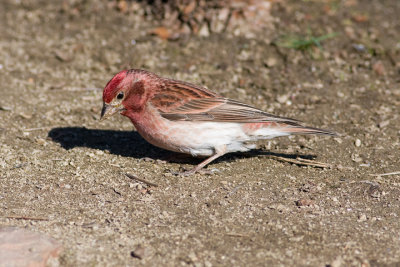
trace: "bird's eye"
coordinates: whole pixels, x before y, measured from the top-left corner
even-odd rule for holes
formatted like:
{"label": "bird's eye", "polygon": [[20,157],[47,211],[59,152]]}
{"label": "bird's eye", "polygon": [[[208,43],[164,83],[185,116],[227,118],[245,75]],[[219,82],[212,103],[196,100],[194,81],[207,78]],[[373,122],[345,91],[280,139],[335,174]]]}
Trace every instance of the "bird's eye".
{"label": "bird's eye", "polygon": [[118,101],[119,100],[122,100],[124,96],[124,93],[123,92],[119,92],[117,96]]}

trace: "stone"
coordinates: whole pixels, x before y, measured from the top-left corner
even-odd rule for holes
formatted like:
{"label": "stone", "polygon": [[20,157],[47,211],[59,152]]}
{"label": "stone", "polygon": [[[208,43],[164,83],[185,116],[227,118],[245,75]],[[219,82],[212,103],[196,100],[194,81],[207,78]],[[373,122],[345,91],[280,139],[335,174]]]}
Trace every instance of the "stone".
{"label": "stone", "polygon": [[58,258],[58,256],[62,250],[62,245],[54,239],[43,234],[15,227],[4,227],[0,229],[0,266],[27,266],[36,267],[47,266],[50,258]]}

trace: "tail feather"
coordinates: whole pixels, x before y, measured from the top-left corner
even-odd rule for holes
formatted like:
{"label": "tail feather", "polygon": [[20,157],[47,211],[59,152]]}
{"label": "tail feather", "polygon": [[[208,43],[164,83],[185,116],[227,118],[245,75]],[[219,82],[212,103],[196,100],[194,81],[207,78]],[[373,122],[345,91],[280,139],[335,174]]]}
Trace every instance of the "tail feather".
{"label": "tail feather", "polygon": [[315,134],[322,135],[339,136],[339,134],[333,131],[329,130],[322,129],[318,128],[301,126],[299,125],[300,126],[288,127],[287,127],[280,129],[282,132],[286,132],[289,134]]}

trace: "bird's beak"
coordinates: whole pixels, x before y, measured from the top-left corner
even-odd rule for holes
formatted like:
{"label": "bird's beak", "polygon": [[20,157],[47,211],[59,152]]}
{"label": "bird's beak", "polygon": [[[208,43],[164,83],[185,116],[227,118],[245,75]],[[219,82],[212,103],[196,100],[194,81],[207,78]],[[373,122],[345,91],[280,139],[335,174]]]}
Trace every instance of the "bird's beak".
{"label": "bird's beak", "polygon": [[117,105],[115,105],[103,103],[103,107],[101,112],[100,121],[102,121],[110,117],[116,113],[125,109],[123,107],[121,104]]}

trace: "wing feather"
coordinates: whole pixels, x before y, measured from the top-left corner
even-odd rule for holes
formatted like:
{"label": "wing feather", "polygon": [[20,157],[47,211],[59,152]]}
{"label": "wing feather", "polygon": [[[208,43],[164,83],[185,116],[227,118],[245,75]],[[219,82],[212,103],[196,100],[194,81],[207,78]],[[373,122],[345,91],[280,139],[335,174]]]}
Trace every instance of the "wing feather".
{"label": "wing feather", "polygon": [[251,106],[231,99],[221,97],[205,88],[188,83],[169,79],[165,79],[159,90],[150,101],[153,106],[158,109],[162,116],[167,119],[173,121],[203,121],[226,122],[248,123],[267,122],[278,122],[296,126],[300,125],[298,121],[293,119],[273,115]]}
{"label": "wing feather", "polygon": [[204,98],[202,99],[194,99],[179,107],[168,112],[161,112],[162,116],[167,119],[177,121],[204,121],[227,122],[249,123],[266,122],[279,122],[294,125],[299,125],[299,121],[292,119],[273,115],[253,107],[237,101],[225,98]]}
{"label": "wing feather", "polygon": [[190,105],[189,102],[194,99],[211,98],[219,96],[216,93],[212,92],[205,88],[188,83],[169,79],[165,79],[163,83],[159,86],[160,88],[159,90],[150,101],[152,105],[162,112],[169,112],[185,105],[185,104],[189,104],[187,108],[190,109]]}

